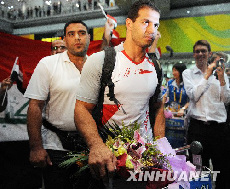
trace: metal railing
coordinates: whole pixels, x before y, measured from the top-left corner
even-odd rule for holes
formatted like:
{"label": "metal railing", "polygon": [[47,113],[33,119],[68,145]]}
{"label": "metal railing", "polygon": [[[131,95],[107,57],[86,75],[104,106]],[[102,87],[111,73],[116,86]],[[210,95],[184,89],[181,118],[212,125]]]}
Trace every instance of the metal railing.
{"label": "metal railing", "polygon": [[[21,9],[9,9],[6,7],[2,5],[0,5],[0,18],[11,21],[21,21],[37,19],[61,16],[72,14],[79,14],[88,11],[92,13],[95,10],[99,10],[100,8],[98,5],[98,1],[96,0],[79,0],[77,1],[70,1],[62,4],[61,2],[57,3],[55,1],[52,5],[48,5],[46,3],[44,6],[40,7],[41,6],[30,7],[26,7],[24,11]],[[116,7],[116,5],[114,4],[108,5],[106,2],[101,5],[105,8]]]}

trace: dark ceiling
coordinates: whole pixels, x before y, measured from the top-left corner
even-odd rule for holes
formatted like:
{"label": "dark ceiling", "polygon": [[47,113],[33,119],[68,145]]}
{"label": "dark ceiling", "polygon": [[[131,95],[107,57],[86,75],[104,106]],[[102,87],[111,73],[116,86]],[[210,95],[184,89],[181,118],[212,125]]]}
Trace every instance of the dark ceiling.
{"label": "dark ceiling", "polygon": [[229,3],[230,1],[230,0],[170,0],[170,9],[189,8],[187,7],[200,6],[211,5],[225,3]]}
{"label": "dark ceiling", "polygon": [[[185,8],[195,6],[211,5],[215,4],[226,3],[230,3],[230,0],[169,0],[170,4],[170,9],[174,9]],[[20,6],[20,5],[23,1],[26,2],[32,2],[37,0],[0,0],[1,3],[4,2],[4,5],[7,6],[12,6],[16,7]],[[51,0],[51,2],[59,2],[57,1],[66,2],[75,2],[78,0]],[[117,2],[131,2],[134,0],[117,0]],[[45,2],[45,0],[42,1]],[[158,0],[160,1],[162,0]],[[116,0],[115,1],[116,3]]]}

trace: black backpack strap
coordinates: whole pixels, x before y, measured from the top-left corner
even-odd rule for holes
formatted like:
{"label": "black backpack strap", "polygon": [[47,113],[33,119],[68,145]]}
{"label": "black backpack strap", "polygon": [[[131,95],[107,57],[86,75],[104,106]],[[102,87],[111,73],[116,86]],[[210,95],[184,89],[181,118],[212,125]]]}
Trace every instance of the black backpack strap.
{"label": "black backpack strap", "polygon": [[152,55],[154,53],[148,53],[149,57],[152,61],[154,64],[156,70],[158,82],[154,95],[150,98],[149,103],[149,117],[151,126],[154,127],[155,122],[155,118],[156,110],[154,107],[154,103],[156,103],[159,95],[161,91],[162,80],[162,76],[163,74],[161,66],[159,61]]}
{"label": "black backpack strap", "polygon": [[99,94],[98,102],[93,111],[93,118],[94,118],[96,122],[98,127],[101,128],[103,125],[102,121],[103,111],[103,107],[104,97],[105,87],[108,86],[109,88],[109,94],[107,94],[110,100],[117,101],[115,100],[114,87],[114,83],[113,83],[111,78],[113,70],[114,70],[115,63],[115,59],[116,53],[114,48],[112,47],[105,47],[104,52],[105,50],[105,55],[104,62],[102,70],[101,82],[101,86]]}

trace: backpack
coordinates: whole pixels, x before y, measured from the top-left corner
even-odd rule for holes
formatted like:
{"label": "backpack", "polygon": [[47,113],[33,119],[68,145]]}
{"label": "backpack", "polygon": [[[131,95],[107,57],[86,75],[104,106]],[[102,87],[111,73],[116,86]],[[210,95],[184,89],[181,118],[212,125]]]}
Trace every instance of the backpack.
{"label": "backpack", "polygon": [[[115,63],[115,59],[116,53],[114,47],[105,47],[104,52],[105,50],[105,55],[104,62],[102,70],[101,82],[101,86],[99,94],[98,102],[95,107],[92,114],[95,121],[98,127],[99,131],[103,128],[104,125],[102,121],[103,113],[103,107],[104,97],[105,87],[108,86],[109,88],[109,93],[106,95],[108,96],[110,101],[114,101],[114,103],[118,106],[119,106],[119,102],[116,98],[114,92],[114,84],[111,79],[112,73],[114,69]],[[149,103],[150,104],[149,108],[149,113],[150,123],[153,128],[155,121],[155,111],[153,104],[157,102],[158,96],[161,91],[162,77],[162,69],[161,69],[159,61],[155,59],[154,54],[155,53],[148,53],[149,57],[151,58],[154,63],[157,75],[158,81],[158,82],[154,95],[150,98]],[[125,113],[124,109],[123,112]],[[99,133],[102,134],[103,136],[103,133]]]}

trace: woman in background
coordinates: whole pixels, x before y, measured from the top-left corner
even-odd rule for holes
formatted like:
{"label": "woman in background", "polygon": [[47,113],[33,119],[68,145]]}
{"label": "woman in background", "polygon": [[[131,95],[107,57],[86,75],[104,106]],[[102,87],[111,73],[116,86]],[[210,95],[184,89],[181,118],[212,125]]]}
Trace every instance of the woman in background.
{"label": "woman in background", "polygon": [[185,113],[185,111],[188,107],[188,102],[189,100],[185,90],[182,76],[182,72],[186,69],[187,69],[186,65],[183,63],[176,63],[173,67],[172,69],[173,79],[169,80],[167,84],[167,91],[168,101],[166,104],[166,105],[171,112],[178,112],[173,114],[175,115],[173,116],[182,117]]}

